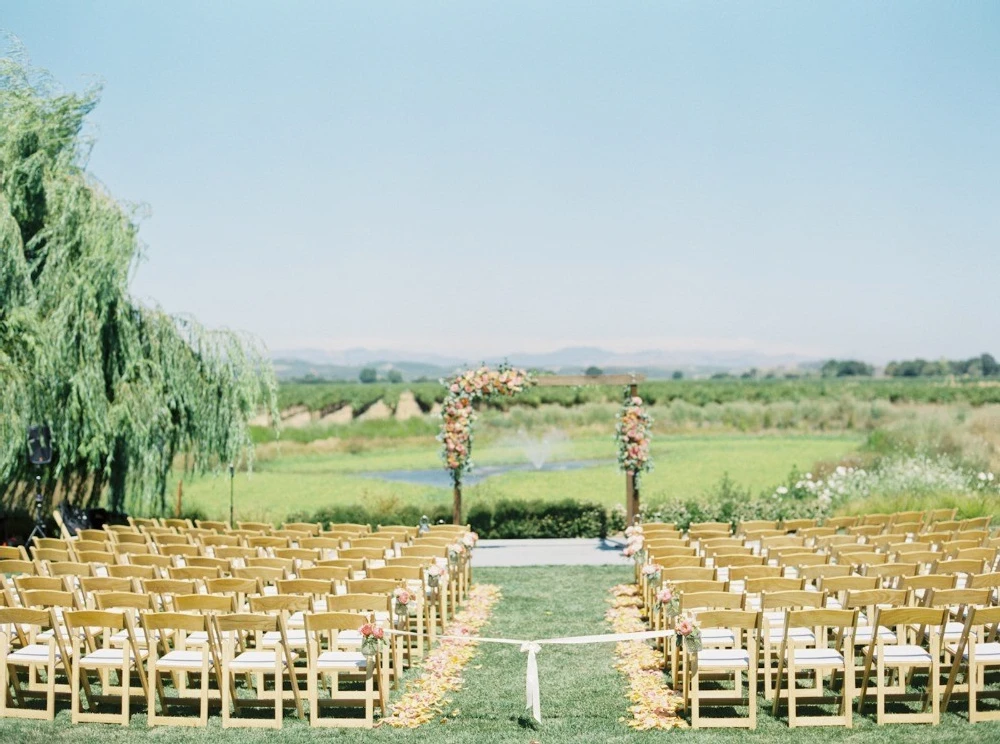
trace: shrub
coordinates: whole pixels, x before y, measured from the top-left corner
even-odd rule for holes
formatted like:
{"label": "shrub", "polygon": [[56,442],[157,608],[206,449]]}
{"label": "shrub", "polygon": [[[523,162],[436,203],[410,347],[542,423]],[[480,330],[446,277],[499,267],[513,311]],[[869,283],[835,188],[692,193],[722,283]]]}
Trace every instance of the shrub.
{"label": "shrub", "polygon": [[[606,537],[608,533],[608,514],[601,505],[568,499],[558,502],[511,500],[502,500],[492,506],[486,503],[476,503],[466,513],[466,521],[481,537],[498,539]],[[420,507],[415,505],[390,503],[376,504],[371,508],[359,505],[325,507],[313,513],[297,513],[289,515],[288,521],[329,522],[352,522],[376,526],[380,524],[404,524],[417,525],[422,515],[427,515],[432,522],[451,522],[451,512],[447,506]]]}

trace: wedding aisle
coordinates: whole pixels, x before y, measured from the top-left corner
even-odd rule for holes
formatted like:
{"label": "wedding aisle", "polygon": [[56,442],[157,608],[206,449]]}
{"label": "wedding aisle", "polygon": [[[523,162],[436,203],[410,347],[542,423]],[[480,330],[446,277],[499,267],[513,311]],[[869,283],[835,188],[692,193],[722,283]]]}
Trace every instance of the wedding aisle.
{"label": "wedding aisle", "polygon": [[[459,732],[476,731],[478,741],[636,741],[635,735],[618,720],[628,712],[624,678],[615,670],[614,644],[602,644],[558,647],[546,645],[538,655],[543,723],[538,732],[531,732],[532,721],[524,709],[526,657],[517,646],[482,644],[465,674],[465,683],[452,702],[459,714],[445,726],[453,727],[448,740],[460,741]],[[609,633],[605,619],[609,586],[629,580],[632,572],[631,566],[621,563],[616,566],[539,566],[508,568],[484,568],[476,570],[476,580],[498,585],[503,595],[483,633],[488,636],[525,639]]]}

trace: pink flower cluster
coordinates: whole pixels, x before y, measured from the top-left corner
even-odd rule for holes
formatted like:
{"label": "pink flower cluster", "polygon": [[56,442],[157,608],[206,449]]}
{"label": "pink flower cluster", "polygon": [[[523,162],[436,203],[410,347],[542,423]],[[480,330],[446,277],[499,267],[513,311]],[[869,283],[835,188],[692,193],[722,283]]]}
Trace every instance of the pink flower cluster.
{"label": "pink flower cluster", "polygon": [[[644,538],[640,527],[637,526],[635,530],[627,538],[625,547],[622,553],[625,558],[632,558],[637,561],[644,559]],[[625,533],[628,534],[628,529]]]}
{"label": "pink flower cluster", "polygon": [[650,434],[652,420],[645,410],[640,397],[627,397],[619,414],[619,420],[616,426],[616,435],[619,447],[619,465],[622,470],[638,474],[651,468],[650,453]]}
{"label": "pink flower cluster", "polygon": [[647,577],[654,576],[660,573],[663,569],[662,565],[655,563],[650,563],[642,565],[642,574]]}
{"label": "pink flower cluster", "polygon": [[448,392],[442,407],[442,427],[438,438],[443,444],[442,455],[446,469],[450,470],[454,481],[460,484],[463,473],[471,468],[472,426],[475,416],[473,405],[476,400],[494,397],[510,397],[520,392],[532,382],[526,371],[505,366],[495,370],[483,366],[473,370],[468,370],[447,382]]}
{"label": "pink flower cluster", "polygon": [[359,631],[363,638],[363,639],[372,638],[378,640],[382,640],[384,637],[384,629],[381,627],[372,623],[364,623],[359,630]]}

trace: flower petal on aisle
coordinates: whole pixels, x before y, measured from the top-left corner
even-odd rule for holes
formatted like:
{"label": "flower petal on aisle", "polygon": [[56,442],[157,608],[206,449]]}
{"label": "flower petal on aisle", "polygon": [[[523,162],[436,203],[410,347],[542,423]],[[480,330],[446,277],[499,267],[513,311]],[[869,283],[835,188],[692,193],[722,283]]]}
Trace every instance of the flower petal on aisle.
{"label": "flower petal on aisle", "polygon": [[[421,665],[422,672],[419,677],[407,683],[403,694],[392,707],[390,715],[380,721],[379,725],[401,728],[415,728],[437,718],[443,711],[448,694],[460,688],[463,682],[462,672],[475,654],[477,645],[474,641],[442,639],[438,645],[430,652]],[[463,608],[445,628],[443,635],[454,636],[474,636],[488,622],[493,607],[501,597],[499,586],[478,583],[470,589],[469,597]]]}
{"label": "flower petal on aisle", "polygon": [[[658,653],[644,641],[626,641],[615,644],[615,652],[617,659],[615,666],[627,679],[629,686],[628,696],[632,704],[628,709],[633,717],[626,725],[638,730],[669,729],[688,725],[675,714],[681,697],[663,683],[663,671],[662,654]],[[611,625],[614,633],[641,632],[647,630],[641,616],[642,600],[636,585],[618,585],[611,588],[612,599],[605,618]]]}

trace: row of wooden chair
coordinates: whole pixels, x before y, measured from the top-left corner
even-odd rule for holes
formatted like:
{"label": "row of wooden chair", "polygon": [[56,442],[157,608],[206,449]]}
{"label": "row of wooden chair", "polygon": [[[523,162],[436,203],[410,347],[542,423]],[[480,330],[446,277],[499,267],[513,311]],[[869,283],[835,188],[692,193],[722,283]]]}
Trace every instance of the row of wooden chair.
{"label": "row of wooden chair", "polygon": [[[138,628],[131,612],[120,610],[70,610],[57,617],[54,609],[0,608],[0,682],[6,690],[13,688],[13,699],[0,695],[0,716],[53,719],[57,693],[69,693],[72,722],[101,722],[128,725],[134,697],[145,701],[148,725],[207,725],[210,704],[221,707],[222,727],[280,727],[284,708],[294,707],[299,718],[304,717],[303,694],[297,674],[304,671],[311,726],[371,726],[376,704],[384,714],[389,653],[386,646],[375,656],[364,655],[355,640],[360,627],[375,618],[358,612],[308,612],[303,615],[303,643],[292,644],[287,613],[231,612],[196,613],[140,611]],[[321,709],[332,705],[360,707],[361,716],[321,716]],[[233,714],[259,707],[273,708],[272,718],[241,717]],[[181,716],[170,711],[197,704],[198,717]],[[45,697],[45,709],[30,708],[24,702],[35,695]],[[17,646],[10,643],[13,628],[25,639]],[[33,681],[40,670],[46,676],[43,685]],[[117,703],[118,711],[106,713],[103,708]],[[296,663],[305,658],[305,670]],[[60,675],[67,681],[57,686]],[[321,687],[330,691],[321,697]]]}
{"label": "row of wooden chair", "polygon": [[[742,530],[719,524],[694,525],[685,533],[670,525],[642,525],[643,561],[636,562],[637,577],[652,628],[670,627],[675,610],[701,625],[703,649],[686,654],[682,638],[664,644],[667,665],[686,705],[690,702],[692,726],[756,726],[757,689],[761,686],[776,716],[780,706],[787,706],[789,725],[852,725],[853,698],[860,713],[874,690],[877,722],[938,722],[941,708],[955,693],[969,696],[970,721],[985,720],[992,714],[977,710],[975,699],[984,693],[983,670],[1000,665],[1000,646],[997,642],[997,540],[983,522],[948,524],[952,531],[940,530],[940,520],[955,514],[922,514],[921,528],[891,533],[892,525],[913,525],[912,513],[876,519],[879,533],[845,532],[858,525],[841,525],[833,532],[810,532],[816,525],[799,524],[780,535],[757,530],[761,524],[746,524]],[[907,700],[918,669],[922,670],[924,707],[919,712],[891,713],[886,704]],[[732,718],[704,717],[702,706],[713,703],[732,704],[735,698],[749,707],[749,716]],[[802,716],[797,705],[821,699],[838,707],[834,716]],[[732,689],[705,691],[701,685],[720,676],[732,677]],[[668,585],[676,598],[673,606],[656,603],[655,596]],[[825,678],[839,695],[822,697]],[[805,675],[815,682],[812,691],[798,687]],[[743,696],[742,676],[748,682]]]}

